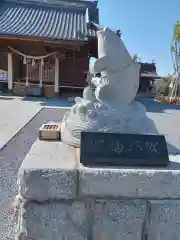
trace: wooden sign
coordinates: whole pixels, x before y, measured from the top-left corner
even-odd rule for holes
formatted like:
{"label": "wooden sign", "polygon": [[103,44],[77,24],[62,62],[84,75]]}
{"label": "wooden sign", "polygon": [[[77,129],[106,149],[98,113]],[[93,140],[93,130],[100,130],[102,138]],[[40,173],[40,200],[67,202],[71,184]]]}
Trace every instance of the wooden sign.
{"label": "wooden sign", "polygon": [[43,124],[39,130],[39,139],[42,140],[60,140],[61,134],[61,125],[60,123],[48,122],[50,123]]}
{"label": "wooden sign", "polygon": [[165,137],[162,135],[153,135],[131,134],[110,133],[92,132],[82,132],[81,135],[80,160],[82,164],[92,166],[94,165],[105,166],[164,166],[168,165],[169,159],[167,147]]}

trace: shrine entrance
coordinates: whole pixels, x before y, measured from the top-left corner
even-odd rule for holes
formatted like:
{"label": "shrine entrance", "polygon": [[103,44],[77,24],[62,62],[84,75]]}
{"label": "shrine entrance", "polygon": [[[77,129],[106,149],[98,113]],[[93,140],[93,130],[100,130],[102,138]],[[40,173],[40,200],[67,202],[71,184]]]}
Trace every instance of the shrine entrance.
{"label": "shrine entrance", "polygon": [[27,79],[26,80],[26,86],[31,83],[32,84],[39,84],[39,85],[41,88],[44,84],[49,85],[54,85],[55,73],[55,58],[53,57],[49,57],[44,60],[42,65],[42,63],[41,60],[37,60],[33,62],[32,60],[27,60],[26,64],[23,65],[23,78]]}
{"label": "shrine entrance", "polygon": [[[58,85],[59,83],[59,60],[57,56],[56,52],[51,53],[43,56],[35,56],[27,55],[11,47],[9,47],[11,51],[20,56],[21,61],[20,66],[21,64],[21,76],[19,80],[15,82],[15,87],[12,89],[21,89],[22,94],[20,95],[37,96],[41,96],[43,95],[47,97],[54,97],[55,95],[59,95],[58,91],[59,91]],[[11,59],[12,57],[12,52],[11,54]]]}
{"label": "shrine entrance", "polygon": [[8,46],[8,87],[9,91],[18,96],[33,96],[58,97],[61,95],[62,97],[70,95],[77,96],[82,95],[82,89],[86,86],[85,73],[87,71],[89,64],[88,54],[89,48],[89,44],[83,44],[81,47],[77,45],[63,45],[64,47],[57,45],[53,45],[48,48],[45,44],[41,46],[37,43],[29,43],[29,45],[25,42],[20,46],[19,42],[14,42],[12,46]]}

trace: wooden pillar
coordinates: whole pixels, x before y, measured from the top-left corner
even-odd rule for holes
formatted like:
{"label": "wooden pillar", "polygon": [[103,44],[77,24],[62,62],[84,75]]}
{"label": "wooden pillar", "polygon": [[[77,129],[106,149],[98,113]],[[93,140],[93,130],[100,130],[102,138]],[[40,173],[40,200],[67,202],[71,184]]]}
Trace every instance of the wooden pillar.
{"label": "wooden pillar", "polygon": [[25,86],[28,87],[29,71],[29,62],[27,58],[26,63],[26,81]]}
{"label": "wooden pillar", "polygon": [[8,53],[8,90],[11,92],[13,88],[13,64],[12,57],[12,53]]}
{"label": "wooden pillar", "polygon": [[[73,57],[72,62],[73,60],[73,65],[72,68],[73,66],[72,73],[73,71],[73,76],[75,76],[75,47],[73,50]],[[71,91],[74,93],[74,89],[73,87]],[[74,85],[74,79],[72,79],[73,83]]]}
{"label": "wooden pillar", "polygon": [[73,73],[74,75],[75,66],[74,68],[75,62],[75,47],[73,50],[73,71],[72,69]]}
{"label": "wooden pillar", "polygon": [[55,61],[55,76],[54,91],[55,95],[58,96],[59,94],[59,60],[56,56]]}
{"label": "wooden pillar", "polygon": [[40,77],[39,81],[40,79],[39,87],[42,88],[43,74],[43,61],[41,58],[39,69],[39,79]]}

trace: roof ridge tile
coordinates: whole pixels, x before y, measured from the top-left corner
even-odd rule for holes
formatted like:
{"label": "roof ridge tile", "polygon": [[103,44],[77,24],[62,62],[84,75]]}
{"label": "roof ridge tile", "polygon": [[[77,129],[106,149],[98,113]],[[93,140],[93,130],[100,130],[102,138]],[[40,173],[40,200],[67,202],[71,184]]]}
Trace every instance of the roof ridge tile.
{"label": "roof ridge tile", "polygon": [[97,8],[97,6],[96,2],[92,1],[88,1],[74,0],[3,0],[4,3],[11,2],[9,3],[25,4],[29,4],[46,5],[63,6],[70,7],[72,6],[80,8],[84,8],[92,6],[95,8]]}

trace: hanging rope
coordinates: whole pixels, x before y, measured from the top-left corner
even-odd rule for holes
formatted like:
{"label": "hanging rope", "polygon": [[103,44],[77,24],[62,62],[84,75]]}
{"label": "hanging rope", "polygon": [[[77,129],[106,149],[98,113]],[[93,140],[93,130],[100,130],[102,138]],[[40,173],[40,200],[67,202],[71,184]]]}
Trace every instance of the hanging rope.
{"label": "hanging rope", "polygon": [[17,50],[16,50],[13,48],[9,46],[9,49],[13,51],[24,58],[23,61],[24,65],[25,63],[26,65],[27,59],[31,59],[34,64],[35,59],[36,60],[41,60],[41,64],[43,65],[44,63],[44,59],[51,56],[56,54],[56,52],[53,52],[49,54],[41,56],[35,56],[27,55]]}
{"label": "hanging rope", "polygon": [[40,82],[39,84],[41,88],[42,86],[42,66],[44,66],[44,59],[56,54],[56,52],[52,52],[52,53],[41,56],[35,56],[27,55],[9,46],[9,49],[13,51],[19,55],[23,57],[23,64],[27,65],[26,66],[26,84],[24,85],[28,86],[28,67],[29,69],[28,62],[26,61],[31,60],[32,60],[32,66],[35,66],[35,60],[39,60],[41,61],[40,74]]}

